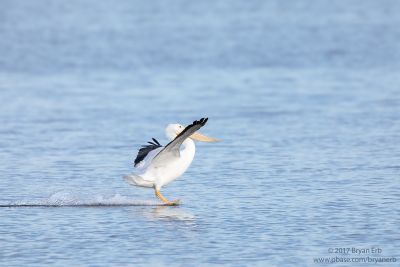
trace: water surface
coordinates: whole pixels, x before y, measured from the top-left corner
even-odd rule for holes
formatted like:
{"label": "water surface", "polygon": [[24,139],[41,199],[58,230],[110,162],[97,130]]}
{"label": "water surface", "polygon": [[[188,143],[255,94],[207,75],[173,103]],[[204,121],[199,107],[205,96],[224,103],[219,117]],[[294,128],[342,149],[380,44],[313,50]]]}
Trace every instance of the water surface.
{"label": "water surface", "polygon": [[[0,205],[12,205],[0,208],[0,266],[72,266],[208,265],[255,266],[311,266],[318,257],[396,257],[400,261],[399,250],[400,153],[399,42],[399,19],[394,10],[399,7],[396,1],[336,1],[332,3],[301,1],[290,5],[275,1],[255,1],[248,3],[238,1],[153,3],[122,1],[118,3],[85,1],[62,3],[39,1],[33,3],[0,1],[0,30],[0,52],[0,152],[1,166]],[[203,117],[210,117],[201,132],[223,141],[219,143],[196,143],[196,156],[188,171],[180,178],[162,189],[163,195],[169,200],[181,199],[180,206],[160,207],[153,190],[129,186],[121,176],[134,171],[133,164],[138,149],[153,137],[164,145],[168,142],[164,133],[169,122],[185,125]],[[383,253],[362,255],[329,253],[328,248],[359,248],[381,247]]]}

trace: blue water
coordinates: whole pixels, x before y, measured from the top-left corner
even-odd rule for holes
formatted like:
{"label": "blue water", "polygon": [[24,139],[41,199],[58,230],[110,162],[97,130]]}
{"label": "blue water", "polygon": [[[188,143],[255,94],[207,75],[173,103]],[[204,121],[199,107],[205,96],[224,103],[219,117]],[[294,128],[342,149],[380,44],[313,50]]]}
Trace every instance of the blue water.
{"label": "blue water", "polygon": [[[0,0],[0,202],[0,266],[168,266],[290,266],[333,265],[314,262],[314,258],[355,258],[375,257],[397,258],[397,263],[376,263],[380,266],[396,266],[400,260],[400,193],[400,21],[398,1],[199,1],[10,1]],[[153,137],[166,145],[165,128],[170,122],[185,125],[203,117],[210,117],[202,132],[223,142],[219,143],[196,143],[196,156],[191,166],[183,176],[161,190],[168,200],[182,199],[179,206],[160,207],[153,190],[130,186],[121,177],[133,171],[133,163],[138,149]],[[372,249],[381,248],[382,253],[329,253],[330,248]],[[334,263],[338,266],[368,265],[360,263]]]}

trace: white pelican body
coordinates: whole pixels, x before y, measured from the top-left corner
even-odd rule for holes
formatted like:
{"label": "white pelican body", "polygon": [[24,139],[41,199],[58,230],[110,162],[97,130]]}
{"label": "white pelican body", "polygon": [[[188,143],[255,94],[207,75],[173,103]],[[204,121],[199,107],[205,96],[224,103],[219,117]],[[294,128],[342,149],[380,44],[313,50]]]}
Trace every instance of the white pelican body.
{"label": "white pelican body", "polygon": [[[166,137],[172,141],[166,146],[162,146],[153,138],[155,143],[149,142],[151,145],[145,147],[139,150],[138,156],[135,161],[135,168],[140,171],[139,175],[133,174],[127,175],[123,177],[129,184],[142,187],[154,188],[156,192],[156,196],[161,199],[164,203],[176,203],[180,201],[170,202],[163,197],[160,192],[161,187],[165,186],[179,177],[187,170],[194,158],[195,152],[195,144],[191,139],[208,142],[220,142],[220,141],[197,132],[196,130],[204,126],[208,119],[202,119],[199,121],[195,121],[186,128],[178,124],[170,124],[166,129]],[[180,150],[180,145],[184,145],[184,150]]]}
{"label": "white pelican body", "polygon": [[[187,138],[182,144],[184,147],[184,149],[180,151],[180,157],[175,159],[176,158],[172,158],[165,166],[161,167],[150,166],[142,173],[140,175],[144,180],[154,182],[150,187],[146,184],[142,187],[149,187],[159,190],[164,186],[168,184],[181,176],[189,167],[194,158],[195,152],[195,145],[193,141]],[[150,163],[156,155],[152,157],[150,156],[145,158],[144,161]],[[161,147],[160,151],[164,148],[165,147]]]}

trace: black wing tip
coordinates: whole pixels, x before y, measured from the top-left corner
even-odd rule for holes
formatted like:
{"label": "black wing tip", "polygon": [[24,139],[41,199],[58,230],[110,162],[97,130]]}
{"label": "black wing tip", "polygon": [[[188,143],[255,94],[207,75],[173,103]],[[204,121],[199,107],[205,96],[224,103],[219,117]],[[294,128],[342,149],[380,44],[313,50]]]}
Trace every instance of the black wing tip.
{"label": "black wing tip", "polygon": [[200,125],[204,126],[208,120],[208,118],[202,118],[198,121],[194,121],[192,125],[202,124]]}
{"label": "black wing tip", "polygon": [[[159,142],[154,138],[151,139],[155,142],[148,142],[149,144],[157,146],[161,146]],[[145,145],[141,147],[146,147],[146,145]]]}
{"label": "black wing tip", "polygon": [[156,143],[156,144],[161,146],[159,142],[154,138],[151,139]]}
{"label": "black wing tip", "polygon": [[162,146],[156,139],[152,138],[154,142],[146,142],[151,145],[144,145],[140,146],[143,147],[138,150],[141,150],[143,148],[147,148],[155,146],[157,147],[161,147]]}

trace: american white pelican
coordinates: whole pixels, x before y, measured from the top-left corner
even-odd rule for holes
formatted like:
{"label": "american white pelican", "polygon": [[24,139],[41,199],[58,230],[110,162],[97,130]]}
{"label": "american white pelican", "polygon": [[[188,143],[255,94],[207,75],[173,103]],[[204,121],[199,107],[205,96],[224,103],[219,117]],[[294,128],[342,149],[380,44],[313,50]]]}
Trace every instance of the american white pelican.
{"label": "american white pelican", "polygon": [[[193,124],[188,125],[186,128],[179,124],[171,124],[166,127],[166,137],[172,141],[165,146],[161,146],[157,140],[153,138],[154,142],[147,142],[151,144],[140,149],[135,161],[135,168],[140,171],[139,175],[133,173],[123,177],[129,184],[141,187],[154,188],[156,196],[165,203],[172,204],[178,203],[180,199],[176,201],[170,202],[161,195],[160,191],[161,187],[165,186],[179,177],[187,170],[193,160],[195,153],[195,147],[194,143],[191,139],[206,142],[221,142],[219,140],[209,137],[196,131],[205,125],[208,119],[203,118],[198,121],[194,121]],[[180,150],[182,144],[184,149]]]}

